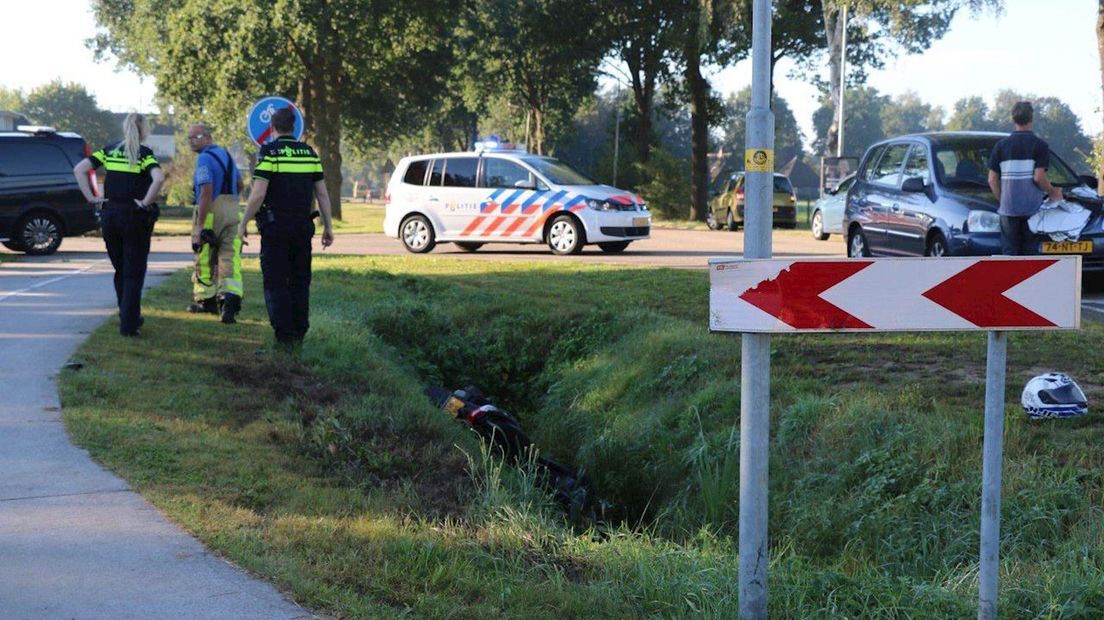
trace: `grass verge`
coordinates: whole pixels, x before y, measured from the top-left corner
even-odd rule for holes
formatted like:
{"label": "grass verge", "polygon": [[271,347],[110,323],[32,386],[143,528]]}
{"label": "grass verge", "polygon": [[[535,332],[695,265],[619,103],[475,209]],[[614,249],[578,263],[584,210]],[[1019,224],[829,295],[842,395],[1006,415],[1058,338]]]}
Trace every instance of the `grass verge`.
{"label": "grass verge", "polygon": [[[334,221],[334,229],[336,234],[382,233],[383,227],[384,208],[382,203],[342,202],[342,219]],[[155,228],[155,235],[190,235],[193,206],[167,206],[162,208],[160,217]]]}
{"label": "grass verge", "polygon": [[[64,414],[74,438],[217,552],[281,585],[303,604],[343,617],[532,618],[734,617],[737,590],[736,549],[739,340],[706,332],[707,281],[704,272],[590,267],[571,263],[495,263],[438,257],[357,258],[316,257],[311,336],[300,360],[256,352],[269,336],[253,261],[247,261],[247,303],[242,324],[231,328],[175,310],[188,295],[183,274],[148,295],[146,334],[139,343],[116,338],[110,325],[98,330],[77,354],[85,369],[60,376]],[[972,615],[975,606],[985,339],[983,334],[775,337],[772,368],[771,615],[780,618],[958,618]],[[1096,404],[1103,398],[1100,325],[1074,333],[1016,334],[1010,340],[1000,610],[1008,618],[1095,618],[1104,612],[1104,418],[1098,413],[1067,423],[1029,424],[1018,411],[1018,389],[1029,376],[1050,368],[1072,372]],[[420,386],[478,384],[519,416],[538,443],[555,457],[585,467],[607,505],[605,526],[570,524],[519,474],[484,458],[472,435],[425,403]]]}

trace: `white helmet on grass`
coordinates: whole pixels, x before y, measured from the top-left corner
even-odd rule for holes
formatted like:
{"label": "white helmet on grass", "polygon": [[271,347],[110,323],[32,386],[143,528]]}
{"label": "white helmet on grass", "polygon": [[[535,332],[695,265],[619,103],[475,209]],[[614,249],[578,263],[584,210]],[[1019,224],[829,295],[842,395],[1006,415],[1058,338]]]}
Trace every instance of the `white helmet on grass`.
{"label": "white helmet on grass", "polygon": [[1021,402],[1030,419],[1063,418],[1079,416],[1087,413],[1087,399],[1084,393],[1073,379],[1064,373],[1051,372],[1032,378],[1025,386],[1022,396]]}

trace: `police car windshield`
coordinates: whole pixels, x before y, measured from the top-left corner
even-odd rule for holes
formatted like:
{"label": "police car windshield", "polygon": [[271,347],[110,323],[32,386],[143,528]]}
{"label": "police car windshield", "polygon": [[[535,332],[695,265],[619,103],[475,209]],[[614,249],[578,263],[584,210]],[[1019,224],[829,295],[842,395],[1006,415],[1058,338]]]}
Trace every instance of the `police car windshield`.
{"label": "police car windshield", "polygon": [[597,183],[569,167],[565,164],[551,157],[527,157],[523,160],[554,185],[597,185]]}

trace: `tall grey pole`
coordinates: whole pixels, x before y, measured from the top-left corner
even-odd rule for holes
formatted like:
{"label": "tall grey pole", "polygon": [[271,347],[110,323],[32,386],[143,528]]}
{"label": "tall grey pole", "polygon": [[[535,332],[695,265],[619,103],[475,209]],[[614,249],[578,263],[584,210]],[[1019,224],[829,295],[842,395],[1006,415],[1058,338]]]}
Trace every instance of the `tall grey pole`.
{"label": "tall grey pole", "polygon": [[[739,535],[739,616],[741,620],[754,619],[758,620],[767,618],[768,518],[768,482],[770,379],[770,335],[744,333],[742,337],[741,364],[741,410]],[[746,119],[747,129],[745,159],[746,189],[744,258],[771,258],[773,178],[774,117],[770,108],[771,0],[753,0],[753,66],[751,107]]]}
{"label": "tall grey pole", "polygon": [[1007,339],[1006,332],[989,331],[988,336],[984,426],[981,531],[979,574],[979,597],[978,620],[994,620],[996,615],[998,588],[1001,493],[1003,448],[1004,403]]}
{"label": "tall grey pole", "polygon": [[617,91],[616,106],[616,114],[615,137],[613,163],[612,185],[616,187],[617,183],[619,152],[619,134],[621,118],[621,90],[619,86]]}
{"label": "tall grey pole", "polygon": [[841,8],[842,30],[840,68],[840,92],[838,116],[837,148],[836,157],[843,157],[844,151],[844,117],[847,62],[846,64],[847,32],[848,8],[846,4]]}

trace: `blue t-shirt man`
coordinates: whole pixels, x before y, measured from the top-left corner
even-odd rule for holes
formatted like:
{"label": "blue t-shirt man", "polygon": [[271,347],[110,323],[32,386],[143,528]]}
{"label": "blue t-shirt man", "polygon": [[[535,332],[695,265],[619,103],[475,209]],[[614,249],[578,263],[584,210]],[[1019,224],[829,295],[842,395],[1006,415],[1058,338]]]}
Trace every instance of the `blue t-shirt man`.
{"label": "blue t-shirt man", "polygon": [[1047,195],[1056,200],[1062,200],[1061,189],[1052,186],[1046,174],[1049,165],[1050,147],[1033,132],[1033,109],[1030,102],[1022,101],[1013,105],[1012,116],[1015,132],[997,142],[990,155],[988,182],[991,190],[999,202],[998,213],[1000,217],[1002,255],[1028,255],[1036,253],[1033,235],[1027,225],[1028,219],[1038,211]]}
{"label": "blue t-shirt man", "polygon": [[212,200],[222,194],[230,195],[237,199],[240,180],[240,174],[233,159],[226,149],[213,143],[204,147],[198,154],[195,167],[194,180],[194,201],[197,205],[200,200],[200,193],[203,185],[208,184],[212,186]]}

